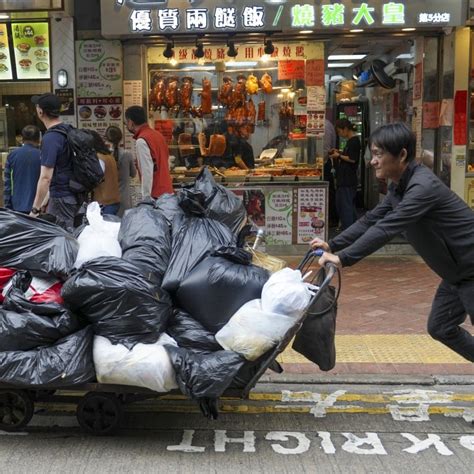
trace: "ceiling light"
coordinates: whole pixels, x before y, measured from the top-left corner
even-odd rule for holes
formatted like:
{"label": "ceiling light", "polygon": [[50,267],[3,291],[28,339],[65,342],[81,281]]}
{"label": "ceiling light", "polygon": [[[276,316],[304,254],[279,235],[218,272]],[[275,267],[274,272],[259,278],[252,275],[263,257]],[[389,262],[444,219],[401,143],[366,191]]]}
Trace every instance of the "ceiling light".
{"label": "ceiling light", "polygon": [[194,53],[195,57],[199,59],[204,57],[205,53],[204,52],[204,47],[202,43],[198,43],[197,41],[196,46],[196,50],[195,48]]}
{"label": "ceiling light", "polygon": [[365,31],[362,29],[351,29],[350,32],[353,33],[359,33]]}
{"label": "ceiling light", "polygon": [[416,31],[416,28],[411,27],[409,28],[403,28],[402,31],[407,32]]}
{"label": "ceiling light", "polygon": [[265,62],[269,61],[271,59],[270,56],[271,55],[265,54],[261,56],[260,61]]}
{"label": "ceiling light", "polygon": [[228,41],[227,45],[228,47],[227,56],[234,58],[238,55],[238,52],[233,41]]}
{"label": "ceiling light", "polygon": [[359,60],[363,59],[368,55],[364,54],[352,54],[348,55],[340,54],[336,54],[332,55],[329,55],[328,60]]}
{"label": "ceiling light", "polygon": [[303,30],[298,33],[300,34],[310,34],[314,32],[311,30]]}
{"label": "ceiling light", "polygon": [[0,19],[8,19],[11,17],[8,14],[0,13]]}
{"label": "ceiling light", "polygon": [[169,60],[170,65],[175,66],[179,63],[178,62],[174,57],[172,58],[171,58],[170,62]]}
{"label": "ceiling light", "polygon": [[327,67],[330,68],[347,68],[353,66],[353,63],[328,63]]}
{"label": "ceiling light", "polygon": [[171,41],[167,43],[164,51],[163,52],[163,56],[168,59],[172,58],[174,55],[174,49],[173,51],[174,43]]}
{"label": "ceiling light", "polygon": [[264,53],[270,55],[274,54],[275,48],[271,40],[265,40],[264,43]]}

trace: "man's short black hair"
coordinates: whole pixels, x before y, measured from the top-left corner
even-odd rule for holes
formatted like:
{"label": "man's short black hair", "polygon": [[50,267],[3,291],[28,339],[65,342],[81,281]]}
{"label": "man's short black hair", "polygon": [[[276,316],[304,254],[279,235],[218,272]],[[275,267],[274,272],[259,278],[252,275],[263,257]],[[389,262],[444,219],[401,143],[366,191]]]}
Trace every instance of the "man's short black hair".
{"label": "man's short black hair", "polygon": [[145,124],[147,121],[146,113],[144,108],[140,106],[131,106],[125,111],[125,115],[126,119],[131,120],[135,125],[139,126]]}
{"label": "man's short black hair", "polygon": [[398,122],[398,123],[383,125],[376,129],[371,135],[369,141],[369,146],[374,145],[382,150],[387,152],[396,157],[400,155],[403,149],[405,149],[407,153],[407,161],[411,161],[415,159],[416,151],[416,136],[408,127],[405,123]]}
{"label": "man's short black hair", "polygon": [[34,125],[27,125],[22,129],[21,134],[22,137],[24,142],[28,142],[39,143],[40,139],[40,129]]}

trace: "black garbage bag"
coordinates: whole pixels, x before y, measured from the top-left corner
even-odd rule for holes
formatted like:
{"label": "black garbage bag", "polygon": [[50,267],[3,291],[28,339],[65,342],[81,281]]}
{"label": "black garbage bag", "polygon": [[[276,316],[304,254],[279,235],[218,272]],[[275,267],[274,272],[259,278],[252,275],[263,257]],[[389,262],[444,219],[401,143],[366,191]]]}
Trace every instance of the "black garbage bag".
{"label": "black garbage bag", "polygon": [[6,293],[3,307],[0,311],[0,351],[24,351],[43,346],[51,345],[60,339],[80,330],[82,326],[79,318],[57,303],[37,303],[29,301],[24,295],[25,285],[27,289],[32,276],[25,272],[19,272],[12,279],[12,284]]}
{"label": "black garbage bag", "polygon": [[[319,366],[320,370],[327,371],[333,369],[336,363],[336,354],[335,339],[337,310],[336,289],[332,286],[327,286],[321,293],[318,299],[312,304],[308,310],[308,314],[294,340],[292,348]],[[326,275],[323,267],[315,281],[315,285],[321,285]]]}
{"label": "black garbage bag", "polygon": [[245,359],[235,352],[222,350],[208,353],[201,353],[188,349],[167,345],[165,347],[170,357],[176,373],[176,379],[182,393],[196,400],[204,398],[216,399],[220,397],[231,383],[233,379],[245,362]]}
{"label": "black garbage bag", "polygon": [[189,216],[197,216],[206,217],[206,196],[200,191],[196,191],[193,186],[190,188],[183,188],[180,192],[178,196],[178,202],[182,210]]}
{"label": "black garbage bag", "polygon": [[9,210],[0,209],[0,267],[28,270],[36,276],[53,275],[64,280],[72,270],[76,259],[79,246],[75,238],[65,230],[57,225]]}
{"label": "black garbage bag", "polygon": [[192,349],[196,351],[202,351],[209,352],[223,350],[216,340],[213,334],[208,331],[197,321],[188,314],[181,310],[176,310],[168,326],[167,332],[177,343],[179,347]]}
{"label": "black garbage bag", "polygon": [[171,227],[173,221],[176,216],[180,216],[184,215],[184,212],[179,205],[177,195],[167,193],[162,195],[156,200],[150,197],[145,199],[136,206],[139,207],[149,207],[153,208],[162,214],[165,218]]}
{"label": "black garbage bag", "polygon": [[194,186],[194,192],[201,193],[205,196],[206,217],[214,219],[226,225],[231,229],[233,233],[237,233],[247,219],[247,214],[242,200],[237,197],[233,192],[221,185],[215,182],[214,178],[208,168],[204,167],[196,179]]}
{"label": "black garbage bag", "polygon": [[113,257],[101,257],[86,263],[63,285],[62,296],[68,308],[91,323],[96,334],[106,337],[114,344],[120,343],[131,349],[138,343],[155,343],[166,329],[168,320],[172,315],[171,299],[168,294],[145,280],[136,266],[119,258]]}
{"label": "black garbage bag", "polygon": [[251,255],[243,249],[231,248],[222,248],[202,260],[182,281],[176,295],[177,305],[189,313],[207,329],[213,333],[218,332],[243,305],[249,301],[260,298],[263,287],[270,275],[266,269],[250,264]]}
{"label": "black garbage bag", "polygon": [[57,388],[90,382],[96,379],[93,361],[93,333],[91,328],[87,327],[58,341],[53,346],[43,347],[28,351],[0,352],[0,384],[10,384],[19,387]]}
{"label": "black garbage bag", "polygon": [[168,269],[163,280],[162,287],[166,290],[172,292],[177,290],[181,282],[196,265],[212,250],[224,246],[235,246],[235,238],[226,226],[212,219],[196,217],[188,217],[182,216],[173,220],[172,245],[172,251]]}
{"label": "black garbage bag", "polygon": [[123,252],[122,259],[130,262],[137,266],[148,280],[160,287],[171,256],[171,232],[166,218],[159,212],[148,206],[142,206],[126,211],[122,221],[118,238]]}

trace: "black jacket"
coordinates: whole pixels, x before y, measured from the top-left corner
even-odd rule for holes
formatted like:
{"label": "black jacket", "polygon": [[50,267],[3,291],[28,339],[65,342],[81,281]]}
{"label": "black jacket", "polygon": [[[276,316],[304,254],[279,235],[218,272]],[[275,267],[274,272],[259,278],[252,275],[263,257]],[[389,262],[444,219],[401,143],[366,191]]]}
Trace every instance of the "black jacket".
{"label": "black jacket", "polygon": [[379,249],[398,234],[403,233],[408,241],[434,272],[450,283],[455,284],[463,280],[474,280],[474,212],[430,170],[424,166],[411,161],[403,174],[398,185],[391,184],[387,195],[381,203],[345,231],[329,241],[329,246],[339,257],[343,266],[350,266]]}

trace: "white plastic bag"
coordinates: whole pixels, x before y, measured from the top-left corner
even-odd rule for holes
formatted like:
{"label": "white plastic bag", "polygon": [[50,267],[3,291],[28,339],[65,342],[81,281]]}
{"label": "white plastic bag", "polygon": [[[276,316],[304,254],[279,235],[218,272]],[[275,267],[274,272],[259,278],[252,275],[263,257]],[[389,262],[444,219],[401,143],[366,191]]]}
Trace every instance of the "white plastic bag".
{"label": "white plastic bag", "polygon": [[293,270],[289,268],[285,268],[271,275],[271,276],[264,286],[262,292],[262,307],[264,311],[272,312],[297,318],[301,316],[306,309],[310,301],[313,294],[311,290],[311,286],[303,282],[300,270]]}
{"label": "white plastic bag", "polygon": [[101,383],[127,385],[147,388],[159,392],[168,392],[178,387],[176,381],[175,372],[164,344],[177,345],[173,338],[164,333],[155,344],[138,344],[131,350],[120,344],[114,345],[106,338],[99,336],[94,337],[93,355],[97,379]]}
{"label": "white plastic bag", "polygon": [[120,228],[120,222],[108,222],[104,220],[101,214],[100,207],[97,202],[93,202],[88,205],[86,214],[89,224],[82,232],[78,239],[79,245],[79,249],[74,268],[78,268],[87,261],[104,256],[122,257],[122,251],[118,239],[118,235]]}
{"label": "white plastic bag", "polygon": [[240,354],[248,360],[253,361],[257,359],[267,351],[278,344],[286,333],[296,322],[295,318],[262,310],[261,299],[257,299],[248,302],[237,311],[228,322],[215,336],[217,341],[224,349],[234,351]]}

